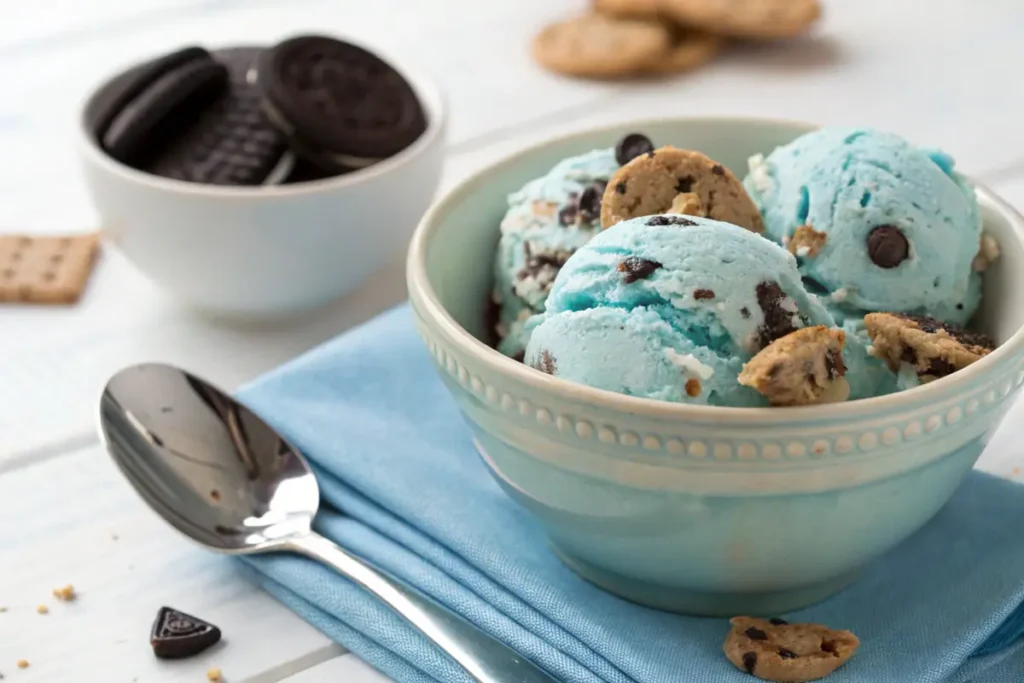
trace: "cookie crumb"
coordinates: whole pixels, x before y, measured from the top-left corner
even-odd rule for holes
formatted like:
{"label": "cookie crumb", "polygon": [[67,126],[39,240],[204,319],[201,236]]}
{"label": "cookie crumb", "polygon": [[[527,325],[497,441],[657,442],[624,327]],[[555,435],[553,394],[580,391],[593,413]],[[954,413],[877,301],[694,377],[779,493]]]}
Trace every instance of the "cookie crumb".
{"label": "cookie crumb", "polygon": [[694,378],[689,378],[686,382],[684,386],[686,392],[688,396],[693,397],[699,396],[702,388],[700,381]]}
{"label": "cookie crumb", "polygon": [[791,253],[802,258],[813,258],[817,256],[824,247],[827,242],[827,234],[825,233],[816,231],[811,225],[803,225],[796,228],[787,245],[787,250]]}
{"label": "cookie crumb", "polygon": [[69,584],[60,588],[55,588],[52,592],[53,596],[59,600],[66,602],[74,601],[77,597],[73,585]]}
{"label": "cookie crumb", "polygon": [[998,244],[995,239],[983,233],[980,243],[979,251],[972,263],[973,269],[978,272],[984,272],[1000,255],[1000,249]]}
{"label": "cookie crumb", "polygon": [[16,664],[17,664],[17,668],[24,669],[28,668],[30,664],[27,660],[23,659],[19,659]]}
{"label": "cookie crumb", "polygon": [[673,200],[668,213],[697,216],[702,215],[702,207],[700,197],[696,193],[690,192],[678,194]]}
{"label": "cookie crumb", "polygon": [[217,668],[211,668],[206,671],[207,680],[212,683],[223,683],[224,680],[221,669]]}
{"label": "cookie crumb", "polygon": [[38,614],[42,615],[46,615],[49,611],[48,607],[44,604],[41,604],[37,606],[36,610]]}
{"label": "cookie crumb", "polygon": [[221,496],[220,492],[216,489],[212,489],[210,492],[210,498],[214,501],[220,501],[221,497]]}

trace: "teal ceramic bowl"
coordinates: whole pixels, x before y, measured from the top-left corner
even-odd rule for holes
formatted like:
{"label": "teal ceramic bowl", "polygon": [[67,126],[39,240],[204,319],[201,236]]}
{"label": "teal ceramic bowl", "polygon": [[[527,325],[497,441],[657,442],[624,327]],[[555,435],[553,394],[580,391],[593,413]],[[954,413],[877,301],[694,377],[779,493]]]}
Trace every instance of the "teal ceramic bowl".
{"label": "teal ceramic bowl", "polygon": [[555,551],[570,568],[604,589],[638,603],[696,615],[779,614],[820,601],[851,583],[866,565],[908,537],[936,514],[977,460],[1024,381],[1024,219],[992,193],[979,188],[986,230],[1002,244],[1002,258],[986,272],[985,302],[976,324],[1001,343],[994,353],[955,375],[899,394],[861,401],[807,408],[746,409],[680,405],[614,394],[553,378],[503,356],[485,344],[485,302],[491,287],[491,266],[506,195],[568,155],[611,145],[626,132],[641,131],[660,143],[701,150],[743,176],[749,155],[767,153],[813,126],[759,119],[677,119],[636,122],[578,133],[533,146],[474,175],[435,205],[421,221],[409,252],[407,278],[416,322],[439,372],[472,429],[481,458],[510,497],[537,517]]}

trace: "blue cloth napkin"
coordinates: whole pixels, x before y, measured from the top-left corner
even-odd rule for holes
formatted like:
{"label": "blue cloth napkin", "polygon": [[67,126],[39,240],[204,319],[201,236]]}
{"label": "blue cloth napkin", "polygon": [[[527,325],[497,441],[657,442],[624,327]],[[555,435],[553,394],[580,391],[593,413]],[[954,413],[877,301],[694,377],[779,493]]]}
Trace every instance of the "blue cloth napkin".
{"label": "blue cloth napkin", "polygon": [[[599,590],[567,570],[550,552],[539,524],[504,496],[476,454],[469,433],[414,330],[409,309],[403,305],[263,377],[242,391],[241,398],[280,430],[312,460],[320,479],[324,505],[316,523],[319,532],[406,580],[524,653],[567,683],[747,683],[753,679],[735,669],[720,652],[727,621],[684,617],[636,606]],[[1024,674],[1024,487],[973,472],[935,521],[875,564],[857,584],[824,603],[786,617],[852,629],[863,641],[858,655],[829,679],[831,683],[1023,683]],[[397,681],[404,683],[459,683],[469,678],[399,618],[331,571],[304,558],[282,555],[250,560],[269,591],[319,629]]]}

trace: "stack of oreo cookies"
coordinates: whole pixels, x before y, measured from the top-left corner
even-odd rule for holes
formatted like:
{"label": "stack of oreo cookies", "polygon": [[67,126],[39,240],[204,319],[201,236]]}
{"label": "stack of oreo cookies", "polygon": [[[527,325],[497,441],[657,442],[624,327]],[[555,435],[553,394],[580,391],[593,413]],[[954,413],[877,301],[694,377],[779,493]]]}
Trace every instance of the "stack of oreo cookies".
{"label": "stack of oreo cookies", "polygon": [[242,47],[210,51],[200,47],[188,47],[140,64],[112,81],[99,96],[92,123],[99,146],[111,157],[138,170],[182,181],[219,185],[252,186],[305,182],[339,175],[370,166],[405,149],[424,133],[427,124],[424,110],[412,87],[396,70],[379,57],[354,45],[323,36],[298,36],[268,48]]}

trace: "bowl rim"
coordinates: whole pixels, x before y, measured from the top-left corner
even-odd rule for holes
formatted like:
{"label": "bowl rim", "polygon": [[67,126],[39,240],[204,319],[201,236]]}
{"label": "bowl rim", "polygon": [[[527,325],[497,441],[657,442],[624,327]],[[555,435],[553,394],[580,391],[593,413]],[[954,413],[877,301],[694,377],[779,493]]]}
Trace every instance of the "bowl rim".
{"label": "bowl rim", "polygon": [[[698,117],[663,117],[639,120],[623,120],[550,136],[503,157],[474,172],[451,189],[424,214],[413,235],[407,255],[406,274],[410,298],[414,306],[452,344],[490,372],[507,376],[540,392],[614,412],[636,414],[649,418],[742,425],[820,422],[829,420],[844,421],[885,412],[893,413],[917,407],[922,403],[938,403],[967,390],[975,377],[986,372],[1024,347],[1024,325],[991,353],[968,367],[938,381],[893,394],[847,402],[799,407],[768,407],[752,408],[687,404],[630,396],[588,386],[544,374],[506,356],[476,338],[455,321],[440,301],[427,275],[427,254],[431,240],[452,207],[462,201],[493,175],[510,167],[550,145],[582,140],[600,134],[618,132],[627,127],[643,130],[657,125],[768,125],[790,127],[797,134],[818,128],[821,124],[775,118],[702,116]],[[1008,203],[983,185],[970,180],[981,203],[988,205],[1004,218],[1024,249],[1024,217]]]}
{"label": "bowl rim", "polygon": [[[395,68],[411,85],[425,110],[428,127],[414,142],[399,152],[370,166],[341,175],[286,185],[254,186],[226,186],[202,184],[158,176],[133,168],[114,159],[104,152],[90,127],[87,115],[101,91],[130,69],[142,63],[139,59],[125,64],[93,86],[78,107],[76,131],[80,158],[125,181],[144,186],[148,189],[218,199],[272,199],[301,196],[354,187],[383,176],[412,161],[437,144],[442,144],[448,116],[448,103],[439,83],[422,69],[399,58],[379,46],[371,45],[349,35],[331,34],[334,38],[351,43],[375,54]],[[243,45],[220,45],[206,48],[211,51],[247,46]]]}

